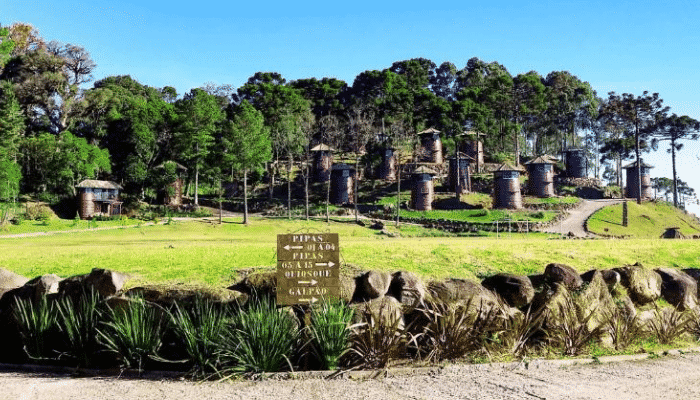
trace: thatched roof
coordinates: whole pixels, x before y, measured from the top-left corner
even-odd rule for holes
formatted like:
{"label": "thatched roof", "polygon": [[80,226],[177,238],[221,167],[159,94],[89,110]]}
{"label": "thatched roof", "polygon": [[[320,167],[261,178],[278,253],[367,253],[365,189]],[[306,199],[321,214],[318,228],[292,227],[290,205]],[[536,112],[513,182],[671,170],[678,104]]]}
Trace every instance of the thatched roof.
{"label": "thatched roof", "polygon": [[92,188],[107,189],[111,189],[122,190],[123,188],[115,182],[111,181],[94,180],[86,179],[79,183],[75,188]]}
{"label": "thatched roof", "polygon": [[519,166],[514,166],[508,163],[505,163],[501,164],[493,170],[493,172],[510,171],[517,171],[522,172],[524,171],[523,167]]}
{"label": "thatched roof", "polygon": [[[636,168],[637,166],[637,161],[635,161],[621,168],[625,169],[632,168]],[[647,168],[653,168],[655,167],[651,165],[646,163],[642,160],[641,163],[642,167]]]}
{"label": "thatched roof", "polygon": [[322,143],[310,149],[310,151],[314,152],[321,151],[332,151],[334,150],[325,144]]}
{"label": "thatched roof", "polygon": [[441,132],[431,127],[425,130],[418,133],[418,135],[429,134],[437,134]]}
{"label": "thatched roof", "polygon": [[425,174],[436,175],[439,174],[435,171],[425,166],[420,166],[413,171],[412,174]]}
{"label": "thatched roof", "polygon": [[527,162],[525,162],[526,165],[535,164],[554,164],[555,162],[554,160],[553,162],[549,156],[542,155],[544,156],[539,156]]}
{"label": "thatched roof", "polygon": [[480,136],[485,136],[485,134],[480,132],[474,131],[466,131],[465,134],[467,135],[479,137]]}

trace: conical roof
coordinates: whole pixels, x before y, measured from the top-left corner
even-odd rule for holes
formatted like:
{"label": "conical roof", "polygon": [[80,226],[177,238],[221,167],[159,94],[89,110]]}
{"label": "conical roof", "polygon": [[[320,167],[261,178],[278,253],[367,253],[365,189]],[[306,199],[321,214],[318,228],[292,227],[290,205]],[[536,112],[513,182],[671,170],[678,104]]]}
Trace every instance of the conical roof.
{"label": "conical roof", "polygon": [[[637,166],[637,161],[635,161],[621,168],[625,169],[632,168],[636,168]],[[641,163],[642,167],[647,168],[653,168],[655,167],[651,165],[646,163],[642,160],[641,159]]]}
{"label": "conical roof", "polygon": [[431,127],[425,130],[418,133],[418,135],[429,134],[437,134],[441,132]]}
{"label": "conical roof", "polygon": [[436,175],[439,174],[435,171],[425,166],[420,166],[413,171],[412,174],[425,174]]}
{"label": "conical roof", "polygon": [[[473,161],[474,161],[474,158],[462,152],[459,152],[459,158],[462,159]],[[449,159],[455,159],[457,158],[456,155],[452,155]]]}
{"label": "conical roof", "polygon": [[334,150],[325,144],[322,143],[310,149],[310,151],[314,152],[321,151],[330,151]]}
{"label": "conical roof", "polygon": [[516,167],[509,163],[504,163],[502,164],[501,164],[493,170],[493,172],[510,171],[517,171],[521,172],[524,170],[521,166]]}
{"label": "conical roof", "polygon": [[550,156],[543,155],[535,158],[527,162],[525,162],[526,165],[537,164],[553,164],[556,163],[552,161],[549,157]]}

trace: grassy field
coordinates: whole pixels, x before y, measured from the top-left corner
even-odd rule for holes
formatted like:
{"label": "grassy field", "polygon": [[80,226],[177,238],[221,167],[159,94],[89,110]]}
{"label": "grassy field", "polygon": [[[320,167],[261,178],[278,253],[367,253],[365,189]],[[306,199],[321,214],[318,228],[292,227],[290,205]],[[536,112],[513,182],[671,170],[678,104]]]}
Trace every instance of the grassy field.
{"label": "grassy field", "polygon": [[640,206],[633,201],[628,201],[628,227],[622,226],[622,204],[606,207],[593,214],[588,221],[588,230],[601,235],[622,237],[645,238],[658,238],[669,227],[679,227],[682,233],[689,236],[700,234],[700,225],[697,220],[675,208],[671,204],[664,202],[643,202]]}
{"label": "grassy field", "polygon": [[[255,267],[273,268],[276,264],[276,234],[299,232],[336,232],[340,233],[341,261],[361,268],[391,271],[404,270],[415,272],[427,278],[453,277],[478,279],[498,272],[510,272],[523,274],[540,273],[549,262],[566,263],[582,271],[592,268],[612,267],[638,261],[650,267],[665,266],[700,267],[700,247],[697,241],[647,239],[578,241],[545,239],[541,236],[514,235],[503,238],[407,237],[391,238],[353,223],[333,223],[256,219],[248,227],[227,219],[222,225],[199,221],[179,222],[175,224],[97,231],[64,233],[46,236],[16,238],[0,237],[1,267],[29,277],[50,273],[66,276],[88,272],[93,268],[107,268],[131,274],[130,286],[145,283],[194,284],[220,287],[229,285],[238,279],[237,270]],[[423,228],[406,226],[407,232],[414,236]]]}

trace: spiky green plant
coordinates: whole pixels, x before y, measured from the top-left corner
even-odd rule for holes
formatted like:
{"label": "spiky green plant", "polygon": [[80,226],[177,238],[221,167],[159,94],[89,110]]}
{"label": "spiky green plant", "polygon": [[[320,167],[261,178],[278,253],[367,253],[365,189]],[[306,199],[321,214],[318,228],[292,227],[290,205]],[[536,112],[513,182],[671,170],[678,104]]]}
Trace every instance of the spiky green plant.
{"label": "spiky green plant", "polygon": [[468,353],[485,349],[487,338],[494,336],[500,328],[499,307],[495,306],[488,308],[483,304],[472,307],[472,301],[452,304],[438,299],[426,303],[421,309],[426,321],[422,332],[416,341],[419,345],[419,353],[429,361],[453,360],[461,357]]}
{"label": "spiky green plant", "polygon": [[193,373],[198,374],[216,372],[220,367],[218,350],[221,343],[227,320],[230,316],[227,310],[199,296],[194,301],[191,307],[185,308],[177,304],[173,317],[173,329],[183,344],[186,354],[193,364]]}
{"label": "spiky green plant", "polygon": [[530,346],[536,343],[537,338],[544,332],[542,330],[545,314],[542,309],[533,310],[531,306],[522,314],[515,314],[506,316],[502,322],[502,329],[495,331],[487,345],[490,351],[504,350],[509,353],[517,357],[523,356]]}
{"label": "spiky green plant", "polygon": [[56,305],[58,310],[58,324],[65,342],[66,348],[64,354],[70,358],[75,360],[80,367],[87,367],[91,365],[95,355],[100,350],[100,346],[97,339],[98,324],[102,314],[102,304],[98,294],[93,290],[82,294],[76,302],[69,296],[64,297],[57,301]]}
{"label": "spiky green plant", "polygon": [[260,301],[252,302],[246,309],[242,310],[232,318],[232,322],[224,335],[219,355],[223,365],[221,370],[224,374],[239,373],[255,373],[280,371],[287,366],[291,367],[290,359],[299,338],[298,324],[294,316],[285,310],[277,309],[273,301],[263,297]]}
{"label": "spiky green plant", "polygon": [[571,296],[565,296],[562,302],[559,303],[557,307],[558,312],[551,328],[548,332],[549,337],[553,343],[562,345],[564,350],[564,354],[568,356],[577,356],[591,340],[600,336],[604,328],[600,325],[590,328],[587,324],[595,314],[595,310],[591,310],[588,314],[583,315],[578,309],[575,302]]}
{"label": "spiky green plant", "polygon": [[16,297],[13,311],[15,319],[18,324],[25,352],[31,359],[48,359],[55,355],[51,346],[51,339],[55,334],[57,327],[57,313],[53,303],[48,301],[46,296],[41,296],[38,302],[34,303],[30,299],[22,300]]}
{"label": "spiky green plant", "polygon": [[325,302],[318,307],[312,308],[311,313],[311,323],[309,327],[311,333],[312,345],[313,350],[325,369],[333,370],[338,368],[341,357],[347,353],[349,348],[350,325],[355,311],[342,302]]}
{"label": "spiky green plant", "polygon": [[604,329],[610,336],[612,343],[616,350],[622,350],[631,345],[633,341],[643,333],[639,322],[639,318],[636,313],[627,312],[619,307],[615,307],[606,313],[604,324]]}
{"label": "spiky green plant", "polygon": [[149,357],[155,357],[162,344],[162,335],[164,324],[168,316],[167,311],[147,302],[141,297],[134,297],[125,305],[109,309],[107,321],[103,321],[98,330],[99,339],[107,350],[118,355],[123,367],[142,369],[145,362]]}
{"label": "spiky green plant", "polygon": [[689,315],[673,307],[667,307],[665,308],[655,310],[654,317],[649,321],[648,325],[652,333],[661,344],[669,344],[678,339],[683,335],[688,332],[688,328],[690,321]]}
{"label": "spiky green plant", "polygon": [[350,367],[373,369],[386,367],[390,360],[397,357],[406,346],[408,331],[403,324],[402,315],[395,315],[383,306],[376,310],[368,306],[364,309],[360,309],[362,322],[355,324],[351,326],[350,343],[351,347],[344,361]]}

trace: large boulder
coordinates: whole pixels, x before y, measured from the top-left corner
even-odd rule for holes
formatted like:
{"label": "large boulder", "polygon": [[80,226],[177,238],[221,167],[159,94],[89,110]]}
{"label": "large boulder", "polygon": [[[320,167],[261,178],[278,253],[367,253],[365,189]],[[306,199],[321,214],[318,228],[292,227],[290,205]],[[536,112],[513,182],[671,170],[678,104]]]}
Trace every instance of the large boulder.
{"label": "large boulder", "polygon": [[276,272],[255,272],[246,276],[238,282],[228,287],[227,289],[239,292],[251,297],[252,298],[260,298],[264,297],[269,298],[275,298],[277,291],[277,281]]}
{"label": "large boulder", "polygon": [[500,273],[487,278],[482,281],[482,286],[493,291],[501,297],[506,303],[512,307],[520,308],[532,302],[535,292],[534,288],[529,278],[525,276],[504,273]]}
{"label": "large boulder", "polygon": [[595,271],[589,283],[573,300],[576,305],[579,317],[583,320],[588,319],[586,323],[589,331],[602,327],[605,323],[608,317],[617,307],[609,291],[607,283],[604,279],[601,272]]}
{"label": "large boulder", "polygon": [[698,285],[698,298],[700,298],[700,269],[698,268],[685,268],[687,269],[682,269],[683,272],[688,275],[695,280]]}
{"label": "large boulder", "polygon": [[15,303],[15,299],[38,301],[42,296],[51,295],[55,295],[59,290],[59,285],[62,280],[61,278],[54,274],[46,274],[30,280],[20,287],[8,290],[0,298],[0,314],[11,310]]}
{"label": "large boulder", "polygon": [[436,301],[446,304],[450,304],[468,307],[471,312],[478,314],[480,318],[487,318],[490,313],[500,317],[511,317],[519,313],[519,311],[507,305],[494,293],[478,283],[469,280],[461,279],[448,279],[444,281],[429,283],[428,288],[429,297]]}
{"label": "large boulder", "polygon": [[416,275],[410,272],[403,271],[399,271],[391,275],[392,277],[391,283],[388,292],[389,295],[397,299],[402,305],[404,309],[404,312],[409,312],[419,306],[424,301],[426,294],[426,287],[423,281]]}
{"label": "large boulder", "polygon": [[9,290],[21,287],[29,281],[30,279],[3,268],[0,268],[0,295],[5,292]]}
{"label": "large boulder", "polygon": [[660,275],[653,270],[644,268],[640,263],[613,269],[620,274],[621,284],[626,288],[631,299],[636,305],[644,305],[656,301],[661,295],[661,288],[662,280]]}
{"label": "large boulder", "polygon": [[655,271],[659,274],[662,280],[661,289],[661,296],[670,304],[682,310],[695,309],[698,301],[697,294],[698,287],[697,283],[690,275],[678,270],[670,268],[657,268]]}
{"label": "large boulder", "polygon": [[381,323],[390,326],[394,325],[399,329],[404,329],[404,324],[402,306],[398,300],[390,296],[383,296],[364,302],[351,304],[350,306],[355,312],[353,318],[353,323]]}
{"label": "large boulder", "polygon": [[208,288],[192,286],[172,285],[148,285],[131,288],[121,295],[111,297],[107,300],[110,305],[119,304],[133,297],[140,297],[149,302],[155,303],[167,308],[176,305],[189,305],[200,299],[217,303],[223,303],[236,302],[242,304],[247,301],[248,295],[237,291],[224,289],[216,290]]}
{"label": "large boulder", "polygon": [[388,292],[392,279],[391,275],[387,272],[379,271],[369,271],[355,278],[356,284],[356,288],[353,297],[353,301],[366,301],[384,296]]}
{"label": "large boulder", "polygon": [[74,298],[78,297],[85,293],[94,292],[105,298],[115,295],[122,290],[125,283],[128,279],[128,275],[115,271],[97,268],[95,268],[88,274],[78,275],[72,276],[62,280],[59,285],[58,291],[61,296],[68,296]]}
{"label": "large boulder", "polygon": [[581,275],[582,280],[587,283],[591,282],[596,272],[600,273],[607,286],[609,290],[613,290],[614,287],[621,282],[620,274],[613,270],[608,269],[604,270],[590,270],[582,274]]}
{"label": "large boulder", "polygon": [[570,290],[577,290],[583,285],[583,281],[578,272],[574,268],[564,264],[555,263],[551,263],[546,266],[544,273],[544,277],[547,282],[553,284],[561,284]]}

